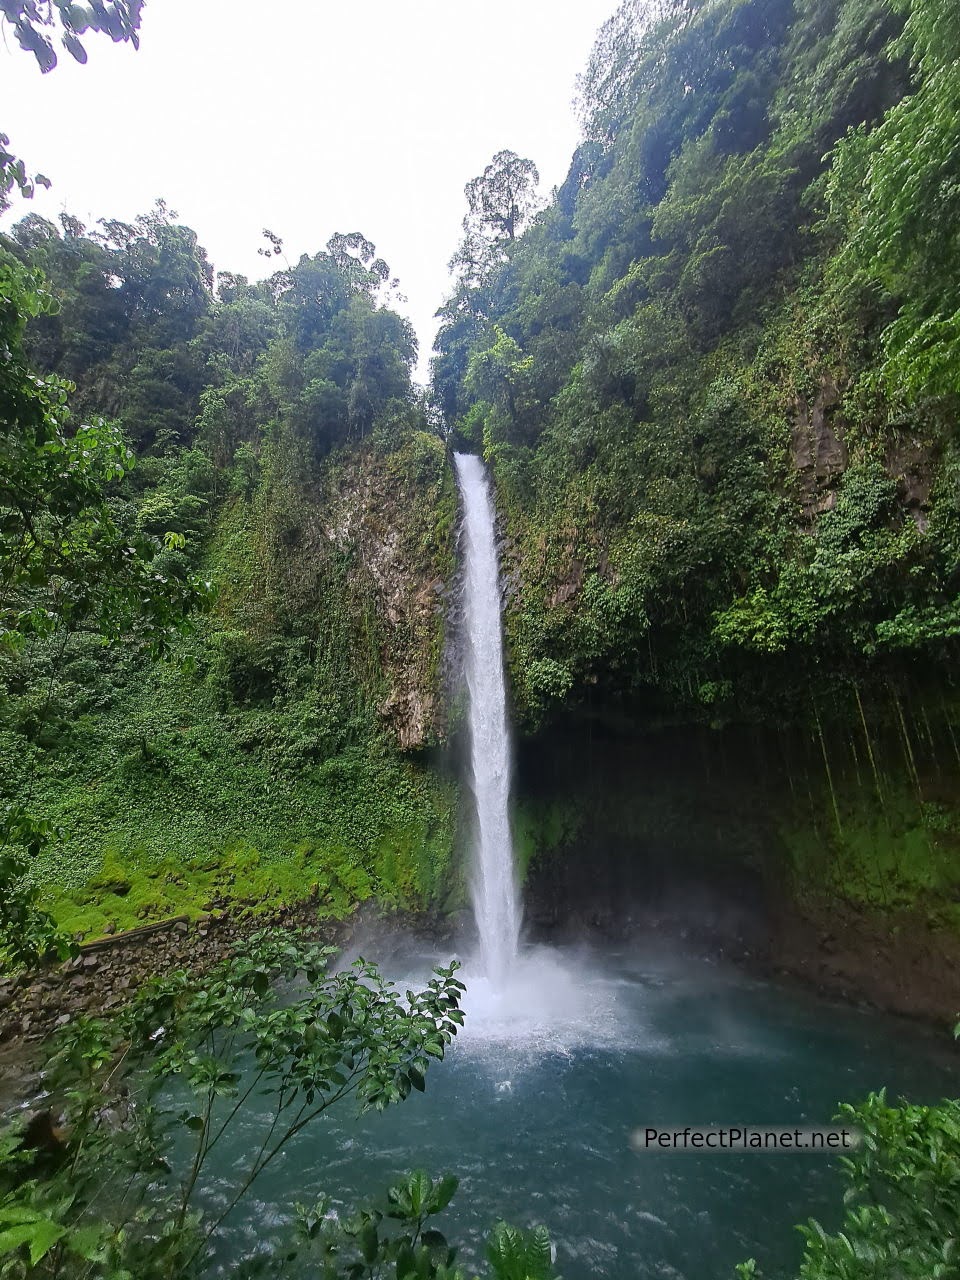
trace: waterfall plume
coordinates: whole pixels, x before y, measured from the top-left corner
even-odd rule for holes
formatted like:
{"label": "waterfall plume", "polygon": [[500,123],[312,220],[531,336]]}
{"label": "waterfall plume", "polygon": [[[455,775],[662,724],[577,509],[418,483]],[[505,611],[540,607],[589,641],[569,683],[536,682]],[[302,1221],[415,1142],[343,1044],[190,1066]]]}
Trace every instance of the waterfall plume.
{"label": "waterfall plume", "polygon": [[469,777],[476,810],[471,885],[471,895],[480,941],[481,960],[492,987],[501,987],[517,955],[521,916],[509,815],[510,755],[503,656],[500,585],[492,493],[481,459],[473,455],[457,453],[454,458],[463,501],[465,650],[465,673],[468,695]]}

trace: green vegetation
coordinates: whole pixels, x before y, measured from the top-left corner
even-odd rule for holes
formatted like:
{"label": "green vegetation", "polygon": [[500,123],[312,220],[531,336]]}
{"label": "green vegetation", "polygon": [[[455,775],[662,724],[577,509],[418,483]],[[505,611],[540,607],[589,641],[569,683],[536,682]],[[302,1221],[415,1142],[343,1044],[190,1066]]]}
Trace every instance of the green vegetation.
{"label": "green vegetation", "polygon": [[[960,1222],[960,1103],[951,1100],[936,1107],[888,1106],[883,1093],[870,1095],[860,1106],[843,1105],[837,1120],[861,1134],[861,1143],[852,1156],[842,1158],[847,1186],[844,1197],[845,1212],[842,1230],[829,1234],[816,1220],[800,1227],[805,1241],[805,1255],[797,1280],[886,1280],[893,1275],[904,1280],[950,1280],[958,1274],[958,1230]],[[763,1280],[752,1260],[736,1268],[740,1280]]]}
{"label": "green vegetation", "polygon": [[[121,637],[155,656],[168,649],[177,630],[189,630],[189,611],[208,602],[209,594],[184,561],[164,562],[165,541],[145,536],[109,500],[109,487],[121,483],[134,459],[117,428],[100,420],[90,425],[73,423],[67,401],[73,385],[54,374],[38,378],[29,368],[24,347],[26,320],[56,310],[39,272],[25,269],[16,259],[0,249],[0,338],[4,355],[0,367],[0,649],[13,664],[39,649],[62,659],[71,637],[83,631],[107,641]],[[0,884],[4,909],[0,915],[0,955],[20,964],[35,961],[48,947],[65,947],[23,877],[52,831],[50,819],[31,812],[32,774],[21,770],[20,785],[7,793],[0,821]],[[50,682],[32,687],[29,717],[37,733],[43,729],[53,692]],[[165,550],[176,544],[177,534],[169,534]]]}
{"label": "green vegetation", "polygon": [[495,469],[514,547],[511,568],[522,584],[507,623],[518,708],[529,725],[548,721],[586,700],[624,701],[640,719],[794,718],[841,679],[862,685],[869,715],[889,680],[906,681],[922,658],[936,694],[956,654],[960,545],[950,328],[958,263],[951,206],[956,149],[946,144],[956,97],[954,34],[935,4],[914,0],[907,18],[878,0],[801,0],[796,5],[742,0],[691,0],[648,8],[627,2],[606,25],[581,85],[584,136],[565,183],[519,236],[489,217],[481,269],[462,271],[444,313],[435,368],[436,388],[457,437],[481,447]]}
{"label": "green vegetation", "polygon": [[[445,611],[434,587],[451,576],[455,497],[444,451],[409,383],[415,345],[408,324],[375,300],[389,272],[363,236],[333,237],[326,251],[255,286],[221,275],[218,296],[197,238],[161,205],[131,226],[111,222],[90,237],[69,217],[63,232],[31,215],[18,224],[4,250],[13,324],[37,362],[70,374],[73,384],[50,374],[45,385],[83,412],[108,411],[114,422],[72,431],[62,409],[59,448],[85,459],[71,490],[26,474],[22,451],[8,455],[8,632],[0,707],[0,789],[46,823],[30,862],[29,878],[64,931],[89,935],[223,902],[254,911],[315,897],[323,914],[341,914],[373,894],[385,905],[421,908],[442,903],[450,888],[456,799],[452,783],[396,749],[427,747],[437,735]],[[210,607],[172,647],[167,634],[191,600],[171,594],[179,582]],[[32,536],[30,519],[43,502],[44,521],[71,520],[61,544]],[[41,268],[48,282],[43,307],[25,289]],[[59,463],[48,442],[35,456],[48,470]],[[212,585],[204,598],[191,583],[202,577]],[[127,565],[130,584],[106,568]],[[150,591],[135,576],[149,563]],[[26,421],[15,405],[8,421]]]}
{"label": "green vegetation", "polygon": [[[362,1110],[385,1107],[424,1087],[428,1063],[441,1058],[463,1020],[455,965],[439,970],[422,992],[401,995],[364,960],[341,972],[330,972],[331,951],[284,931],[251,936],[240,952],[198,982],[183,972],[149,982],[118,1018],[81,1020],[60,1037],[49,1081],[66,1106],[65,1137],[52,1130],[31,1133],[16,1124],[0,1137],[0,1270],[6,1277],[182,1277],[202,1274],[227,1217],[281,1151],[332,1107],[354,1098]],[[312,1254],[326,1275],[374,1275],[389,1261],[398,1276],[450,1277],[454,1253],[437,1230],[424,1231],[424,1221],[447,1205],[458,1183],[449,1175],[435,1184],[419,1171],[390,1192],[388,1214],[399,1230],[382,1231],[383,1213],[369,1210],[342,1224],[326,1221],[324,1205],[302,1211],[303,1239],[284,1264],[302,1252]],[[249,1165],[237,1173],[224,1202],[209,1206],[209,1158],[254,1090],[274,1100],[274,1111],[262,1116],[262,1143],[251,1140]],[[493,1257],[536,1244],[503,1228],[494,1238]],[[104,1124],[105,1106],[114,1108],[120,1128]],[[292,998],[279,990],[297,979],[301,985]]]}
{"label": "green vegetation", "polygon": [[[117,1017],[80,1019],[58,1037],[47,1080],[57,1104],[64,1104],[63,1126],[55,1129],[49,1111],[0,1131],[0,1275],[22,1279],[180,1280],[205,1274],[231,1216],[274,1160],[332,1108],[354,1102],[362,1110],[382,1110],[424,1087],[429,1064],[440,1059],[463,1023],[456,963],[438,969],[423,990],[402,995],[365,960],[335,972],[331,952],[287,930],[250,935],[238,952],[200,980],[182,971],[150,981]],[[388,1271],[399,1280],[464,1280],[445,1236],[428,1221],[447,1207],[459,1184],[451,1174],[434,1181],[419,1169],[396,1183],[382,1200],[346,1215],[330,1214],[328,1200],[299,1207],[296,1237],[231,1267],[235,1276],[305,1274],[373,1280]],[[550,1241],[541,1227],[527,1233],[500,1223],[491,1232],[487,1253],[492,1280],[552,1280]],[[259,1132],[246,1131],[248,1162],[226,1185],[212,1169],[215,1149],[248,1114],[252,1094],[272,1100],[260,1115]]]}
{"label": "green vegetation", "polygon": [[[605,26],[580,84],[583,135],[566,180],[540,208],[534,162],[503,149],[466,189],[468,212],[440,329],[432,399],[413,386],[414,333],[389,304],[396,282],[362,233],[338,234],[291,266],[272,232],[263,255],[280,269],[260,283],[213,269],[195,235],[162,203],[134,221],[24,218],[0,243],[0,959],[13,968],[38,962],[81,937],[224,907],[251,915],[310,899],[321,917],[340,917],[371,897],[385,907],[442,909],[458,901],[456,785],[427,756],[445,732],[440,698],[456,504],[444,438],[482,451],[495,472],[507,539],[507,636],[516,709],[527,733],[582,714],[633,728],[781,726],[785,787],[771,808],[796,909],[840,904],[886,920],[910,912],[935,929],[960,933],[955,659],[960,625],[959,17],[926,0],[626,0]],[[0,1274],[26,1277],[199,1275],[223,1221],[200,1208],[208,1154],[257,1088],[276,1099],[275,1120],[230,1194],[228,1213],[290,1139],[349,1093],[370,1107],[403,1100],[456,1032],[460,985],[448,969],[405,1004],[369,965],[331,976],[328,954],[291,935],[256,938],[199,984],[184,974],[157,979],[111,1022],[78,1019],[63,1036],[52,1081],[72,1130],[42,1155],[15,1130],[0,1140]],[[881,1095],[843,1115],[863,1128],[842,1232],[808,1226],[801,1280],[957,1276],[958,1107],[888,1107]],[[334,1226],[323,1204],[302,1211],[298,1244],[263,1264],[281,1271],[298,1256],[326,1276],[454,1279],[454,1253],[428,1220],[449,1202],[456,1180],[414,1173],[375,1205]],[[587,819],[626,838],[693,832],[686,795],[641,796],[632,781],[622,808],[542,793],[521,805],[516,828],[521,865],[577,839]],[[10,3],[0,11],[45,71],[56,63],[53,36],[81,62],[85,30],[137,43],[140,3]],[[551,1274],[549,1241],[499,1227],[488,1252],[496,1280],[538,1280]],[[38,183],[0,135],[0,209]]]}

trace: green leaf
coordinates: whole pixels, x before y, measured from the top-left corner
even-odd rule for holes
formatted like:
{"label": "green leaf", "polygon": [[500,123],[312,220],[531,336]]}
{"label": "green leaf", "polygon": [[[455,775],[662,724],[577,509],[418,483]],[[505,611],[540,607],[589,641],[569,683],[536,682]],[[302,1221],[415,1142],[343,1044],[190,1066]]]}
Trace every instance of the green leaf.
{"label": "green leaf", "polygon": [[86,1260],[100,1260],[103,1252],[105,1239],[111,1234],[112,1228],[105,1225],[99,1225],[75,1229],[70,1233],[67,1244],[71,1252]]}
{"label": "green leaf", "polygon": [[395,1267],[396,1280],[407,1280],[408,1277],[416,1275],[416,1257],[413,1249],[409,1243],[403,1243],[398,1250]]}
{"label": "green leaf", "polygon": [[0,1255],[12,1252],[24,1245],[28,1245],[31,1265],[35,1266],[55,1244],[67,1234],[67,1228],[47,1218],[43,1218],[34,1222],[12,1227],[0,1233]]}
{"label": "green leaf", "polygon": [[369,1221],[364,1224],[360,1232],[358,1241],[364,1261],[369,1265],[373,1264],[378,1256],[379,1248],[379,1239],[376,1223]]}
{"label": "green leaf", "polygon": [[427,1173],[423,1170],[415,1170],[409,1176],[406,1188],[413,1213],[418,1216],[423,1212],[429,1198],[432,1188],[432,1183]]}
{"label": "green leaf", "polygon": [[440,1212],[449,1204],[459,1185],[459,1180],[455,1175],[447,1173],[443,1176],[435,1186],[429,1199],[429,1213],[435,1213]]}
{"label": "green leaf", "polygon": [[445,1256],[449,1247],[445,1236],[440,1231],[433,1229],[428,1229],[423,1232],[421,1236],[421,1241],[424,1247],[433,1252],[442,1252]]}

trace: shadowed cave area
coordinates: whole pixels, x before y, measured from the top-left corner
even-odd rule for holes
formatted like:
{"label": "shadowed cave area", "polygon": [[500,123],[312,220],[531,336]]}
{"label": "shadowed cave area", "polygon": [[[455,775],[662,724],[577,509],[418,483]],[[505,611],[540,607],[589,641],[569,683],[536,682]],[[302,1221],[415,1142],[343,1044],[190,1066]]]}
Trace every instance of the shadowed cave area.
{"label": "shadowed cave area", "polygon": [[657,934],[720,954],[749,958],[768,951],[776,870],[782,859],[772,794],[780,795],[779,780],[761,774],[757,754],[762,746],[749,734],[672,728],[651,736],[625,738],[597,726],[587,732],[572,727],[520,744],[517,755],[517,790],[520,797],[519,840],[522,849],[533,846],[525,893],[527,926],[534,936],[567,941],[586,932],[624,941]]}

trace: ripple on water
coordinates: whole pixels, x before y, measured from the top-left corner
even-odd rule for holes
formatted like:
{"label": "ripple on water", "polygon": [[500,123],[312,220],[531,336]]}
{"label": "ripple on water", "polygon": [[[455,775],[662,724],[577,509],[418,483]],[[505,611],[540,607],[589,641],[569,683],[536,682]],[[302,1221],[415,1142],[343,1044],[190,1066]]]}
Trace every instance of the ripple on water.
{"label": "ripple on water", "polygon": [[[216,1265],[225,1277],[239,1256],[255,1248],[256,1230],[279,1235],[290,1205],[326,1191],[336,1207],[359,1203],[412,1167],[459,1174],[461,1189],[437,1226],[462,1246],[461,1260],[468,1269],[482,1259],[485,1236],[496,1220],[545,1224],[557,1246],[559,1271],[570,1280],[601,1274],[608,1280],[691,1280],[733,1274],[733,1264],[753,1254],[767,1273],[796,1273],[801,1247],[793,1224],[813,1215],[831,1224],[839,1219],[839,1179],[827,1161],[780,1156],[637,1153],[629,1137],[639,1125],[828,1123],[839,1101],[883,1084],[924,1101],[955,1090],[952,1064],[917,1027],[821,1002],[694,961],[668,963],[529,947],[523,951],[511,978],[496,991],[466,963],[465,1025],[446,1058],[430,1070],[427,1091],[380,1115],[355,1116],[349,1108],[334,1111],[271,1166],[254,1202],[233,1217]],[[437,958],[407,955],[385,965],[403,988],[421,985]],[[221,1175],[258,1140],[253,1116],[233,1134],[232,1149],[217,1152]]]}

